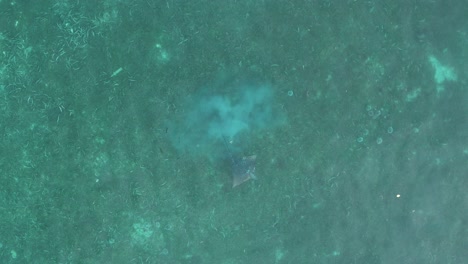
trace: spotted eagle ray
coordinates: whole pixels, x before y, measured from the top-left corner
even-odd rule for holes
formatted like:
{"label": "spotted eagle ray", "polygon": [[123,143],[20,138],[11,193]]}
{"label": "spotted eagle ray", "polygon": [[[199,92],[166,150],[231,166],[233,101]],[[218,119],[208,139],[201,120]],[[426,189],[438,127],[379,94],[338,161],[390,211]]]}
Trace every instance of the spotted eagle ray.
{"label": "spotted eagle ray", "polygon": [[256,179],[255,173],[256,155],[246,156],[240,157],[236,157],[230,149],[225,138],[224,142],[230,158],[231,163],[232,175],[232,186],[233,188],[251,179]]}

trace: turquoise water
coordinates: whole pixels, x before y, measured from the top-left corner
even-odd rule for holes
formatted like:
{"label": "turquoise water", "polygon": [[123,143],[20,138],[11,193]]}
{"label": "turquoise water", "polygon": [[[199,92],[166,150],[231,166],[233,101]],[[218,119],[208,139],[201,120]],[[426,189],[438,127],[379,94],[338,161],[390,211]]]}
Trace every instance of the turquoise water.
{"label": "turquoise water", "polygon": [[[197,1],[51,1],[0,1],[0,209],[0,263],[463,263],[467,258],[468,87],[467,82],[468,30],[465,17],[468,5],[462,1],[392,1],[384,4],[363,1]],[[232,189],[232,167],[224,140],[237,158],[255,156],[255,177]]]}

